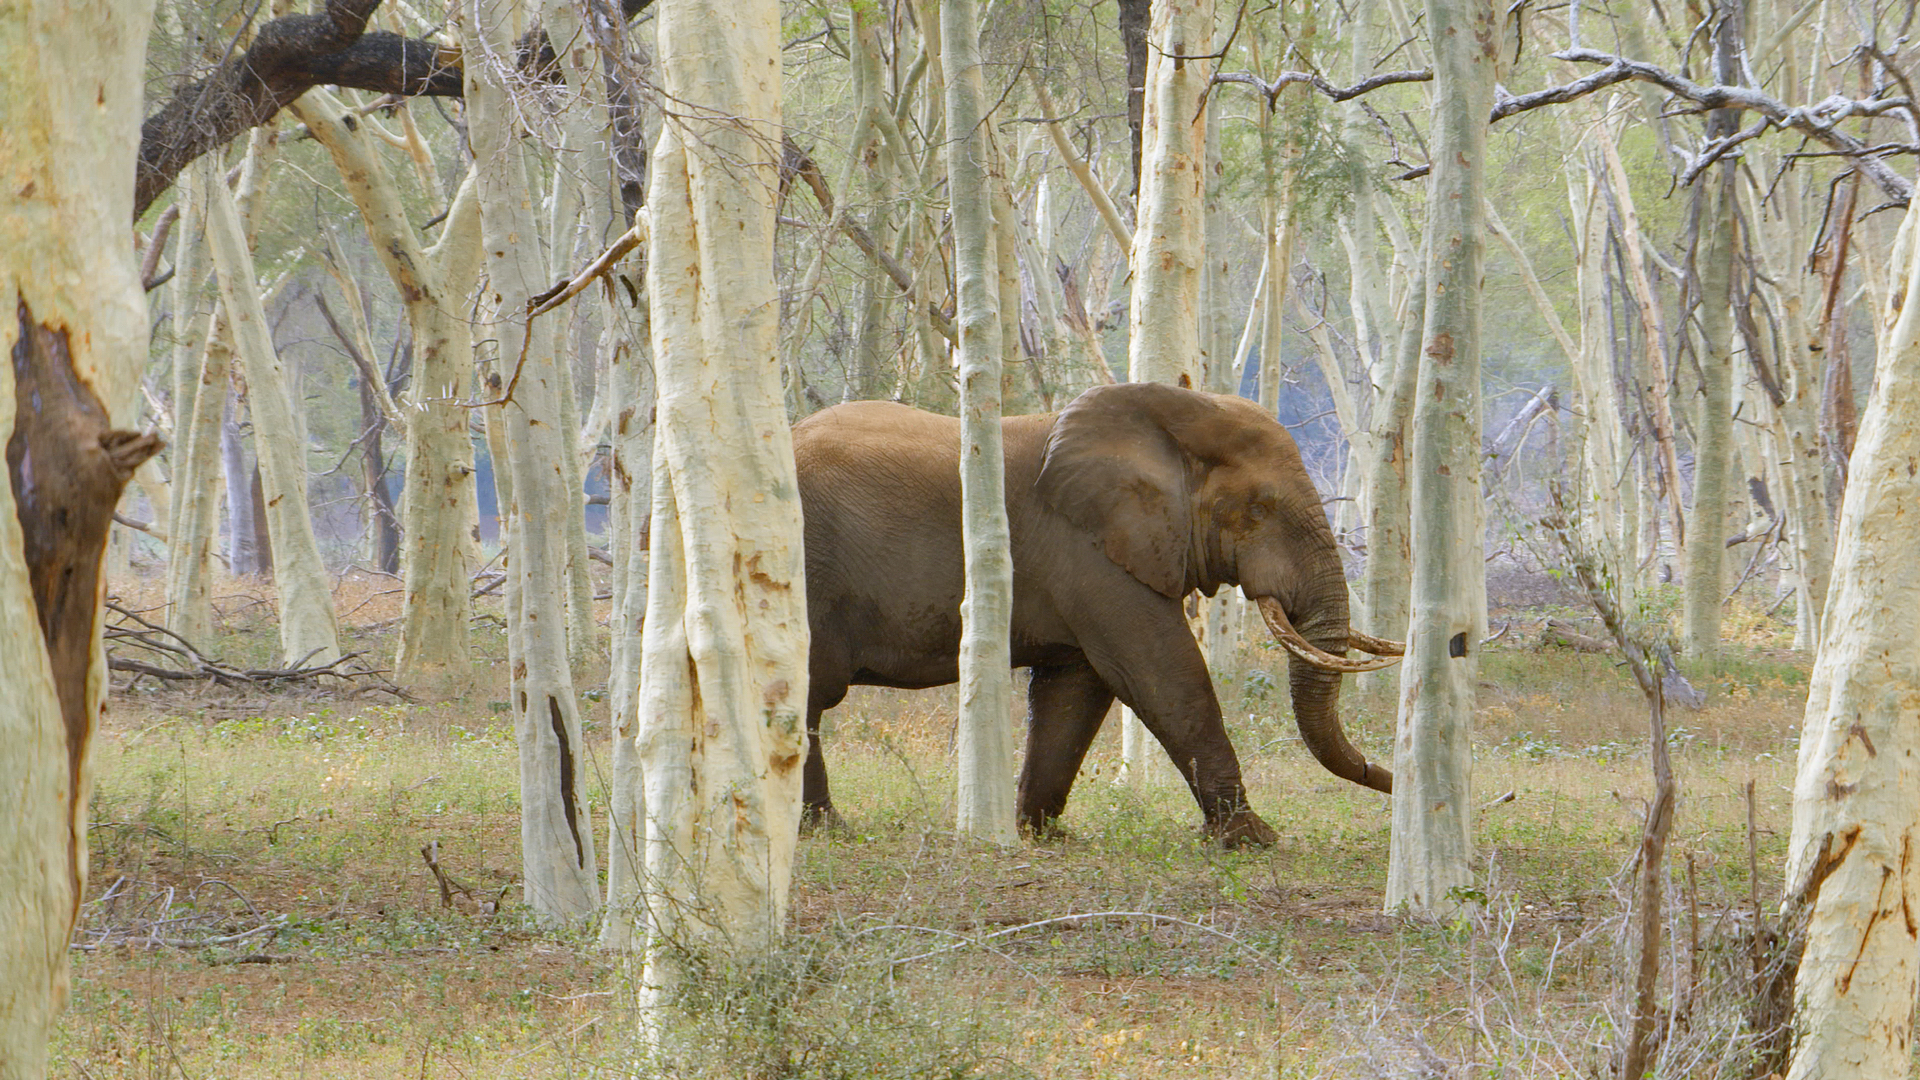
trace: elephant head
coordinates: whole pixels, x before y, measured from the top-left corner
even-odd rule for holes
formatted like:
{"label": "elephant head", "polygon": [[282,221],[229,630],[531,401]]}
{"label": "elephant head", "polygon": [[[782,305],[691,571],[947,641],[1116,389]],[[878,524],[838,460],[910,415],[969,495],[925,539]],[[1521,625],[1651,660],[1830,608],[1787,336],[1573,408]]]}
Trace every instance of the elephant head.
{"label": "elephant head", "polygon": [[[1298,728],[1311,754],[1334,775],[1388,793],[1393,785],[1390,771],[1367,760],[1345,736],[1337,711],[1341,675],[1393,664],[1403,646],[1352,631],[1344,570],[1319,497],[1292,438],[1275,419],[1245,399],[1135,382],[1096,388],[1078,397],[1059,416],[1050,433],[1036,492],[1053,509],[1100,539],[1109,558],[1149,588],[1176,600],[1197,589],[1211,595],[1223,584],[1239,584],[1290,655],[1290,687]],[[1350,646],[1382,657],[1358,662],[1344,656]]]}

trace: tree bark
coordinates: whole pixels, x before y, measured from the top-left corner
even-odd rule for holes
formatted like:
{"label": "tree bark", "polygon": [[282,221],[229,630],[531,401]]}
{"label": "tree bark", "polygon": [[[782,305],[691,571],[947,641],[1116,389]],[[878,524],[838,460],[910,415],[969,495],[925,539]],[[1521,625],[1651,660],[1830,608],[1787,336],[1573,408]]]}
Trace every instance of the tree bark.
{"label": "tree bark", "polygon": [[48,1037],[68,989],[68,943],[86,886],[90,740],[106,685],[97,624],[102,587],[99,571],[120,492],[137,467],[159,448],[158,438],[123,430],[133,417],[148,341],[143,289],[126,235],[150,7],[139,2],[19,0],[0,10],[0,115],[4,115],[8,182],[0,187],[0,345],[11,361],[0,365],[0,432],[6,435],[9,483],[0,489],[0,722],[0,790],[9,794],[0,825],[0,1079],[37,1080],[46,1074]]}
{"label": "tree bark", "polygon": [[507,400],[500,408],[505,421],[507,465],[512,477],[512,503],[505,508],[515,588],[509,598],[511,698],[520,755],[522,857],[526,900],[542,920],[560,924],[585,917],[598,907],[599,893],[593,831],[585,813],[580,779],[586,755],[569,659],[565,611],[564,540],[559,515],[578,512],[579,498],[565,488],[563,459],[572,455],[571,432],[561,428],[558,342],[553,321],[529,318],[528,298],[545,287],[549,274],[540,250],[527,171],[527,141],[519,138],[517,113],[504,82],[512,67],[500,61],[514,54],[514,27],[528,17],[519,0],[471,0],[461,10],[466,53],[492,62],[470,65],[466,96],[475,161],[488,305],[497,315],[494,330]]}
{"label": "tree bark", "polygon": [[279,601],[281,656],[285,664],[327,663],[340,656],[328,575],[315,536],[307,497],[306,448],[295,417],[284,371],[269,331],[238,208],[223,182],[209,185],[207,241],[216,267],[222,306],[250,384],[250,401],[256,418],[255,438],[275,567],[275,585]]}
{"label": "tree bark", "polygon": [[413,340],[413,373],[400,404],[406,416],[407,453],[401,500],[403,608],[395,671],[401,685],[437,689],[466,674],[469,662],[470,589],[477,555],[470,527],[477,510],[469,410],[459,403],[471,392],[472,337],[466,308],[480,265],[480,219],[476,186],[471,170],[452,198],[438,243],[427,247],[406,213],[398,191],[363,123],[333,94],[316,88],[292,104],[293,111],[328,151],[367,228],[369,239],[400,296]]}
{"label": "tree bark", "polygon": [[649,604],[644,639],[642,756],[645,774],[648,950],[640,991],[647,1035],[661,1049],[662,1021],[690,947],[749,963],[772,947],[784,924],[799,821],[801,772],[806,746],[808,636],[800,507],[780,371],[773,247],[781,123],[779,9],[774,0],[662,0],[659,16],[661,82],[668,100],[695,104],[666,127],[653,160],[648,285],[659,399]]}
{"label": "tree bark", "polygon": [[[1883,345],[1876,382],[1851,461],[1851,477],[1844,496],[1829,603],[1848,617],[1831,621],[1813,676],[1801,742],[1788,864],[1789,908],[1807,912],[1806,942],[1794,989],[1796,1039],[1788,1080],[1824,1077],[1896,1078],[1910,1076],[1912,1018],[1920,935],[1911,916],[1920,888],[1920,861],[1912,857],[1920,832],[1920,771],[1914,751],[1920,741],[1920,579],[1912,570],[1920,561],[1920,486],[1912,467],[1920,455],[1920,246],[1909,243],[1899,319]],[[1909,207],[1905,230],[1920,228],[1920,206]]]}
{"label": "tree bark", "polygon": [[956,136],[946,147],[954,241],[961,411],[961,477],[966,588],[962,604],[959,695],[957,831],[962,835],[1005,846],[1016,843],[1010,642],[1012,574],[1001,429],[1002,319],[1018,315],[1003,311],[991,203],[990,149],[976,6],[972,0],[941,0],[941,16],[948,130]]}
{"label": "tree bark", "polygon": [[1443,916],[1462,908],[1472,879],[1471,731],[1480,607],[1474,594],[1484,557],[1480,477],[1481,290],[1484,260],[1485,118],[1492,103],[1499,29],[1492,5],[1466,0],[1426,0],[1436,79],[1432,120],[1433,170],[1429,191],[1425,321],[1412,429],[1412,616],[1402,673],[1386,907]]}
{"label": "tree bark", "polygon": [[174,332],[174,410],[170,525],[166,584],[168,629],[202,648],[212,632],[211,578],[213,546],[217,539],[220,493],[215,483],[224,406],[229,392],[228,350],[210,339],[210,316],[202,316],[199,303],[204,266],[201,261],[208,184],[223,182],[211,161],[192,178],[185,197],[172,293]]}
{"label": "tree bark", "polygon": [[[1199,308],[1201,276],[1204,269],[1206,130],[1203,103],[1216,62],[1210,58],[1189,59],[1212,51],[1214,8],[1212,0],[1166,0],[1153,4],[1145,76],[1144,135],[1139,166],[1138,201],[1131,253],[1133,280],[1129,310],[1129,379],[1138,382],[1158,382],[1196,388],[1194,364],[1199,355]],[[1136,787],[1149,778],[1150,742],[1144,727],[1130,709],[1122,709],[1124,778]]]}
{"label": "tree bark", "polygon": [[[1698,358],[1701,377],[1694,420],[1695,459],[1693,493],[1689,511],[1693,531],[1684,549],[1683,641],[1688,652],[1710,662],[1717,652],[1725,597],[1725,521],[1733,447],[1731,294],[1733,262],[1740,254],[1735,162],[1724,160],[1703,177],[1696,194],[1699,235],[1689,273],[1696,285]],[[1715,17],[1715,74],[1726,84],[1739,76],[1738,55],[1744,35],[1740,0],[1718,0]],[[1727,138],[1738,131],[1738,112],[1721,108],[1708,115],[1707,138]]]}

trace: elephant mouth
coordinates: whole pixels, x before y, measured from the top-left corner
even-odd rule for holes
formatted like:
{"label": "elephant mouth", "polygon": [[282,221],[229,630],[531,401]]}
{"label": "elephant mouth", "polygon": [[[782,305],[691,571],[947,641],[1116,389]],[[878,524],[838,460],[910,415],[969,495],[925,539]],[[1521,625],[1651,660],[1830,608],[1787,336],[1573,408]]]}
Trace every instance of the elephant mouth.
{"label": "elephant mouth", "polygon": [[1256,603],[1271,634],[1290,653],[1317,669],[1343,674],[1354,674],[1378,670],[1397,664],[1405,651],[1404,643],[1377,638],[1350,630],[1348,636],[1349,646],[1374,654],[1374,659],[1351,659],[1333,654],[1310,643],[1293,627],[1280,603],[1272,597],[1256,597]]}

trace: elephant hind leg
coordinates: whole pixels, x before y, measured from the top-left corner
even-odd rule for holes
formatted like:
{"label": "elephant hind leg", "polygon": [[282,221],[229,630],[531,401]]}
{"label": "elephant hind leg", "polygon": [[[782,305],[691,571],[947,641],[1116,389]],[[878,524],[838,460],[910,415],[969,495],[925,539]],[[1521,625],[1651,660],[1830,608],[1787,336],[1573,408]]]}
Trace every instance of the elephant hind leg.
{"label": "elephant hind leg", "polygon": [[838,815],[832,803],[820,731],[822,714],[845,698],[845,682],[821,684],[817,673],[812,679],[807,721],[808,749],[803,769],[803,789],[802,828],[807,829],[838,824]]}
{"label": "elephant hind leg", "polygon": [[1068,664],[1031,668],[1028,696],[1029,714],[1026,754],[1018,782],[1018,809],[1021,826],[1034,831],[1045,831],[1064,811],[1067,798],[1085,756],[1115,696],[1085,659]]}

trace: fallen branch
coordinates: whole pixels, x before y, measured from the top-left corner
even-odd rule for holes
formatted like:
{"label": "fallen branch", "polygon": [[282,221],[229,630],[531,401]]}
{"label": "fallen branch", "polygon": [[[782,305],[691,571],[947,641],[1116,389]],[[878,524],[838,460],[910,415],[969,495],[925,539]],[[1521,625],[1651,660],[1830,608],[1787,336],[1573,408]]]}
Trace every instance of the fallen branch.
{"label": "fallen branch", "polygon": [[286,666],[274,668],[239,668],[206,655],[178,634],[108,600],[104,606],[123,621],[104,628],[103,635],[108,645],[127,645],[166,659],[165,666],[109,651],[107,658],[109,669],[170,682],[207,681],[228,688],[276,688],[291,683],[317,683],[322,676],[361,682],[404,701],[413,699],[387,676],[387,672],[356,662],[365,652],[349,652],[327,663],[309,664],[312,654]]}

